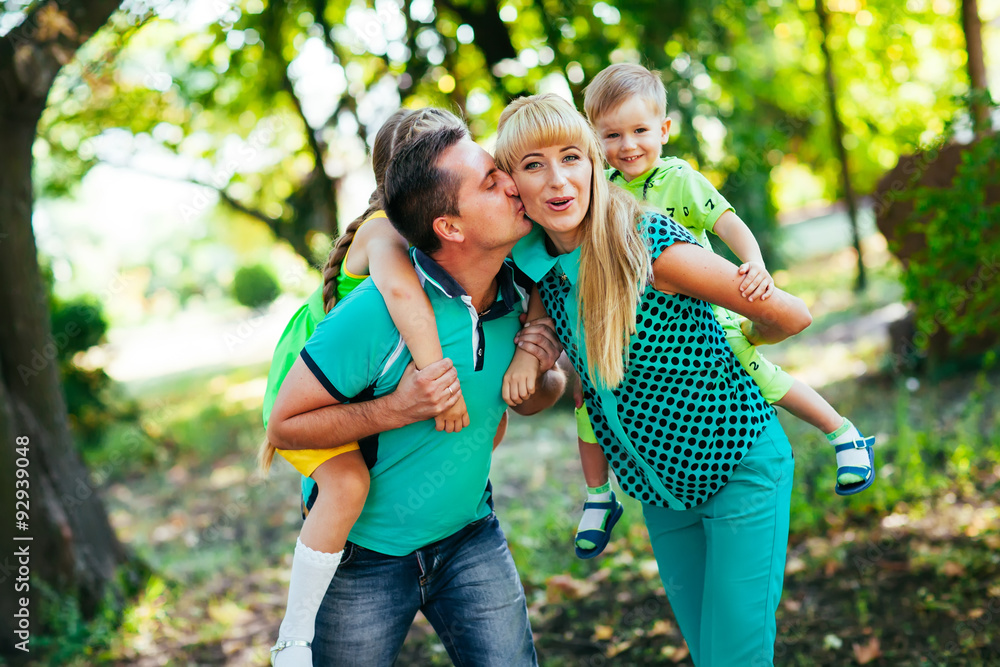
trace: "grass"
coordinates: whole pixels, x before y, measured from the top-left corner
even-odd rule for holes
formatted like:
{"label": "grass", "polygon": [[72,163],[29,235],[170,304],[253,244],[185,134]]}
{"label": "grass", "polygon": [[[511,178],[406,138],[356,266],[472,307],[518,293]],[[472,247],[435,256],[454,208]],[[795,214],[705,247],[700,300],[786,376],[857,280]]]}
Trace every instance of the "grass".
{"label": "grass", "polygon": [[[821,391],[844,414],[878,438],[878,481],[869,492],[844,500],[833,493],[834,457],[820,434],[783,413],[780,417],[796,452],[796,472],[785,592],[779,614],[778,664],[794,665],[884,664],[901,665],[996,665],[1000,638],[994,626],[999,604],[1000,513],[994,500],[1000,490],[1000,399],[994,389],[1000,376],[996,371],[960,376],[935,384],[879,374],[883,352],[876,335],[848,340],[830,361],[831,332],[899,299],[893,267],[873,249],[869,292],[859,297],[850,290],[853,266],[846,252],[780,273],[776,278],[811,304],[815,330],[775,349],[772,356],[794,372],[827,371]],[[167,386],[142,389],[142,426],[110,434],[103,446],[87,453],[88,462],[104,482],[104,493],[118,534],[156,573],[126,612],[118,629],[93,625],[90,634],[75,629],[72,642],[84,658],[59,664],[265,664],[285,602],[291,550],[299,527],[296,474],[280,463],[266,484],[254,475],[253,456],[262,434],[259,410],[266,368],[253,368],[215,375],[173,378]],[[626,512],[604,557],[584,562],[573,555],[572,540],[584,493],[571,411],[564,405],[534,418],[513,418],[507,438],[495,454],[492,477],[497,509],[526,590],[542,665],[691,664],[656,573],[638,502],[623,497]],[[442,665],[450,663],[426,622],[416,622],[398,664]]]}

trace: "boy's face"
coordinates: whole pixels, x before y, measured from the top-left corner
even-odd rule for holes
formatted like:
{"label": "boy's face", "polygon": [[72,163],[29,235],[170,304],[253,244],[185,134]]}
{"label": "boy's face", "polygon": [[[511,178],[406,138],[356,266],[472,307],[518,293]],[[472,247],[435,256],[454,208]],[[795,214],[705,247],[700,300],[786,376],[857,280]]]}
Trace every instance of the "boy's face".
{"label": "boy's face", "polygon": [[633,96],[612,111],[606,113],[595,122],[595,128],[599,134],[607,161],[614,168],[621,172],[624,177],[628,181],[650,170],[661,153],[661,147],[668,142],[671,120],[660,116],[652,104],[638,96]]}

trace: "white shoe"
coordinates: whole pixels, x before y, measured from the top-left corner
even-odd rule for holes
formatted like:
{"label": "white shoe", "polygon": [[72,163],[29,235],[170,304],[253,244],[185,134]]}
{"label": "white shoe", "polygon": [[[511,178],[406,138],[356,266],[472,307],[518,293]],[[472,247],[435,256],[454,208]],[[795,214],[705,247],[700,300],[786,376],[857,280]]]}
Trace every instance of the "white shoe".
{"label": "white shoe", "polygon": [[[270,660],[272,667],[312,667],[313,663],[311,649],[311,642],[303,640],[291,639],[279,639],[270,650]],[[278,656],[281,652],[288,650],[286,654]]]}

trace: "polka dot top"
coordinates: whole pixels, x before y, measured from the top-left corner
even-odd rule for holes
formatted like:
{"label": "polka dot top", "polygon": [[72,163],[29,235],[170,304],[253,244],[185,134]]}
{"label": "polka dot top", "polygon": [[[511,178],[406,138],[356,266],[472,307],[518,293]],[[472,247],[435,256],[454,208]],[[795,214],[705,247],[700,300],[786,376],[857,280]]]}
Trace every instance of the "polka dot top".
{"label": "polka dot top", "polygon": [[[584,333],[577,329],[577,284],[580,250],[553,257],[546,250],[544,230],[536,225],[531,233],[519,242],[512,253],[517,266],[538,283],[543,303],[556,324],[557,333],[581,379],[594,430],[624,492],[644,503],[675,509],[689,509],[703,503],[722,488],[774,412],[738,361],[708,303],[685,295],[667,295],[647,285],[636,316],[637,332],[630,337],[626,370],[622,384],[613,390],[602,389],[588,377]],[[675,242],[696,243],[692,235],[677,223],[659,214],[646,215],[643,232],[653,260]]]}

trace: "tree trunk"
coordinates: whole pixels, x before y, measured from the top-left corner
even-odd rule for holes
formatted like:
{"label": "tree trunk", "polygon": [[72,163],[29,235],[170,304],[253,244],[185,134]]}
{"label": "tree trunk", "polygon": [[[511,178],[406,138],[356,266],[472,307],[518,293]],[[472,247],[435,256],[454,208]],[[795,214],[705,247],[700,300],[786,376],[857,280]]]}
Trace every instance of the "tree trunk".
{"label": "tree trunk", "polygon": [[[14,554],[12,545],[28,547],[30,558],[30,591],[15,593],[15,560],[1,561],[0,578],[4,586],[0,606],[0,654],[23,656],[16,648],[14,606],[21,597],[28,597],[32,633],[40,628],[38,581],[77,600],[84,615],[94,613],[119,565],[126,561],[126,553],[112,530],[105,509],[72,440],[55,357],[60,338],[50,333],[49,310],[38,264],[32,225],[32,150],[38,123],[53,81],[61,68],[87,38],[106,21],[122,0],[93,0],[71,3],[51,2],[35,7],[23,23],[0,40],[0,439],[0,499],[11,512],[5,512],[1,536],[4,554]],[[25,529],[14,522],[15,445],[27,443],[29,514]],[[15,541],[14,537],[27,537],[31,540]],[[55,333],[71,336],[71,331]]]}
{"label": "tree trunk", "polygon": [[828,93],[828,102],[834,146],[841,164],[841,180],[851,225],[853,244],[857,254],[857,276],[856,289],[860,291],[866,288],[866,278],[857,219],[857,206],[851,180],[847,153],[843,143],[844,130],[837,108],[836,84],[833,69],[833,62],[828,45],[829,35],[829,17],[825,5],[825,0],[816,0],[816,11],[819,19],[822,36],[821,47],[825,61],[825,81]]}
{"label": "tree trunk", "polygon": [[967,45],[967,65],[970,79],[971,105],[972,116],[975,130],[978,136],[991,130],[989,106],[987,101],[988,89],[981,34],[981,24],[976,0],[962,0],[962,23]]}

